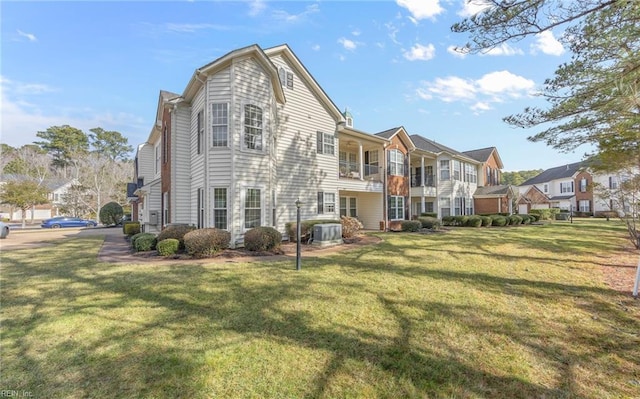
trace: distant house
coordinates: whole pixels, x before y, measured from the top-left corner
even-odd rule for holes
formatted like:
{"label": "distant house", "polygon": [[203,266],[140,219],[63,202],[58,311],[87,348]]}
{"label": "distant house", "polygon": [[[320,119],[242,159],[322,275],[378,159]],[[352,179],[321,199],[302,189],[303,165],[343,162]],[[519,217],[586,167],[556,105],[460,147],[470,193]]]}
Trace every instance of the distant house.
{"label": "distant house", "polygon": [[[29,209],[26,216],[27,219],[41,220],[60,215],[60,208],[64,202],[64,197],[72,186],[78,182],[76,180],[62,179],[50,179],[42,183],[47,190],[47,203],[36,205]],[[0,209],[0,213],[5,217],[15,220],[22,220],[22,211],[11,207],[7,205],[2,205]],[[7,175],[3,175],[1,185],[4,181],[25,179],[25,176]]]}
{"label": "distant house", "polygon": [[476,213],[481,214],[510,213],[514,213],[514,203],[518,196],[518,189],[510,185],[502,185],[501,182],[503,164],[496,147],[488,147],[480,149],[462,152],[467,156],[481,162],[481,181],[478,188],[474,194],[474,201]]}
{"label": "distant house", "polygon": [[518,212],[520,214],[528,214],[533,209],[547,209],[551,207],[551,203],[548,197],[534,185],[531,185],[528,190],[520,195],[517,202]]}

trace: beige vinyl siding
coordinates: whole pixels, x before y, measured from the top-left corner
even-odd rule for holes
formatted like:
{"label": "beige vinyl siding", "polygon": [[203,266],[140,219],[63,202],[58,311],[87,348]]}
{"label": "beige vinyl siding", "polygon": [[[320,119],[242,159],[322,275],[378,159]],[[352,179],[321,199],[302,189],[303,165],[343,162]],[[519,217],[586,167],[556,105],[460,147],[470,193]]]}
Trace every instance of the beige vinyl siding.
{"label": "beige vinyl siding", "polygon": [[[383,219],[383,195],[378,193],[366,193],[358,192],[340,191],[340,197],[355,197],[357,204],[357,217],[362,222],[364,229],[373,230],[379,230],[379,224]],[[339,201],[337,207],[339,208]]]}
{"label": "beige vinyl siding", "polygon": [[[215,187],[228,186],[232,180],[230,167],[232,160],[230,147],[231,143],[225,147],[212,147],[212,140],[211,115],[206,120],[206,127],[208,163],[209,177],[208,175],[209,187]],[[231,104],[232,100],[230,78],[230,67],[223,70],[208,78],[208,89],[207,114],[210,115],[212,104],[217,103],[226,103],[228,107],[229,118],[228,121],[228,140],[231,140],[233,135],[232,126]]]}
{"label": "beige vinyl siding", "polygon": [[162,210],[161,205],[161,200],[162,196],[161,189],[161,183],[160,178],[152,182],[148,187],[149,192],[147,196],[147,206],[144,211],[145,232],[155,233],[159,232],[161,228],[160,224],[156,225],[152,225],[148,224],[149,220],[149,215],[151,211],[157,211],[159,216]]}
{"label": "beige vinyl siding", "polygon": [[201,154],[197,154],[197,127],[198,129],[197,117],[198,113],[203,109],[203,121],[206,127],[206,122],[208,113],[204,107],[205,99],[205,87],[203,86],[194,98],[192,102],[190,117],[190,127],[189,131],[191,182],[188,202],[190,209],[190,222],[195,224],[197,220],[197,189],[204,188],[205,180],[205,155],[208,141],[205,128],[204,147]]}
{"label": "beige vinyl siding", "polygon": [[146,143],[140,147],[138,153],[138,177],[142,178],[146,181],[152,180],[154,175],[154,164],[155,160],[154,147],[152,144]]}
{"label": "beige vinyl siding", "polygon": [[184,161],[190,158],[190,125],[191,107],[179,106],[174,109],[172,120],[173,125],[172,134],[172,186],[170,203],[171,207],[172,222],[177,223],[191,223],[191,168],[191,164]]}
{"label": "beige vinyl siding", "polygon": [[[336,131],[336,122],[323,105],[291,66],[280,56],[271,58],[276,67],[283,66],[294,73],[294,90],[285,88],[286,105],[277,104],[277,156],[278,207],[277,211],[278,217],[277,230],[284,231],[285,222],[295,221],[296,215],[295,201],[299,198],[303,203],[301,210],[302,219],[315,219],[319,218],[334,219],[339,217],[338,172],[338,155],[339,141],[335,139],[335,152],[334,156],[316,153],[316,132],[320,131],[334,135]],[[332,215],[317,215],[317,191],[319,191],[336,193],[336,212]]]}

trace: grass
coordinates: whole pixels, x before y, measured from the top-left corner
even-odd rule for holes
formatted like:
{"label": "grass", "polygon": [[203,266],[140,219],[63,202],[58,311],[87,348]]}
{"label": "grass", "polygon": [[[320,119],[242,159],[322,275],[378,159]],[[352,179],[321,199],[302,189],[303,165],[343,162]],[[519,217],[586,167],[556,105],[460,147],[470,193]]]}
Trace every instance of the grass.
{"label": "grass", "polygon": [[293,262],[183,264],[161,261],[156,264],[108,264],[95,261],[102,239],[93,237],[66,239],[51,247],[1,253],[1,352],[0,389],[32,392],[33,397],[98,398],[104,397],[375,398],[640,398],[640,304],[625,294],[609,289],[603,282],[602,269],[634,266],[637,254],[620,252],[626,244],[624,227],[614,222],[581,221],[515,228],[455,229],[445,234],[379,234],[385,242],[334,256],[303,259],[303,271],[295,272]]}

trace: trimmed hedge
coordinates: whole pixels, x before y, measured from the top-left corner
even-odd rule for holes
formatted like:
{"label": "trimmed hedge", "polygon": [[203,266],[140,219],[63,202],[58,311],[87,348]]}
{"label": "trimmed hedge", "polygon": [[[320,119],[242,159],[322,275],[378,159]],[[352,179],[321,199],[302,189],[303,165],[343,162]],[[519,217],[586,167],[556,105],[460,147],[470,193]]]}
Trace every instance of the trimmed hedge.
{"label": "trimmed hedge", "polygon": [[157,240],[155,235],[151,233],[140,233],[135,240],[132,240],[134,249],[138,252],[154,250],[156,247]]}
{"label": "trimmed hedge", "polygon": [[492,222],[492,226],[497,226],[499,227],[506,226],[508,222],[506,217],[501,215],[493,215],[491,216]]}
{"label": "trimmed hedge", "polygon": [[480,216],[482,223],[482,227],[487,227],[492,225],[492,217],[490,216]]}
{"label": "trimmed hedge", "polygon": [[116,202],[110,202],[100,207],[99,215],[99,219],[102,224],[107,225],[116,225],[122,219],[124,212],[122,206]]}
{"label": "trimmed hedge", "polygon": [[424,212],[419,215],[422,217],[429,217],[436,218],[438,217],[437,213],[433,212]]}
{"label": "trimmed hedge", "polygon": [[466,226],[467,222],[468,222],[469,216],[465,215],[456,215],[458,216],[454,216],[455,226]]}
{"label": "trimmed hedge", "polygon": [[401,224],[401,231],[406,232],[416,232],[420,230],[423,224],[419,221],[411,220],[409,221],[402,221]]}
{"label": "trimmed hedge", "polygon": [[280,247],[282,240],[282,234],[272,227],[264,226],[256,227],[246,232],[244,236],[244,248],[250,251],[275,251]]}
{"label": "trimmed hedge", "polygon": [[196,226],[182,225],[172,225],[164,228],[158,235],[158,242],[170,238],[177,239],[179,242],[179,250],[185,249],[184,236],[190,232],[196,230]]}
{"label": "trimmed hedge", "polygon": [[141,232],[141,227],[139,222],[137,221],[128,221],[123,223],[123,233],[128,236],[132,236]]}
{"label": "trimmed hedge", "polygon": [[508,217],[509,225],[519,225],[522,223],[523,219],[518,215],[511,215]]}
{"label": "trimmed hedge", "polygon": [[169,256],[173,255],[177,253],[179,248],[179,240],[171,238],[169,238],[158,242],[156,245],[156,248],[160,256]]}
{"label": "trimmed hedge", "polygon": [[469,227],[474,227],[478,228],[482,226],[482,220],[481,216],[475,215],[473,215],[469,217],[466,224]]}
{"label": "trimmed hedge", "polygon": [[559,213],[560,213],[560,209],[556,208],[545,208],[541,209],[531,209],[529,213],[529,214],[538,216],[538,220],[555,220],[555,215]]}
{"label": "trimmed hedge", "polygon": [[454,226],[455,224],[455,216],[445,216],[443,217],[442,218],[442,224],[445,226]]}
{"label": "trimmed hedge", "polygon": [[422,228],[434,230],[438,230],[441,226],[442,225],[441,221],[437,218],[435,217],[425,216],[421,216],[417,218],[420,223],[421,221]]}
{"label": "trimmed hedge", "polygon": [[190,231],[185,234],[183,238],[185,248],[188,254],[194,257],[199,258],[211,256],[229,247],[231,236],[229,232],[224,230],[212,228],[205,228]]}

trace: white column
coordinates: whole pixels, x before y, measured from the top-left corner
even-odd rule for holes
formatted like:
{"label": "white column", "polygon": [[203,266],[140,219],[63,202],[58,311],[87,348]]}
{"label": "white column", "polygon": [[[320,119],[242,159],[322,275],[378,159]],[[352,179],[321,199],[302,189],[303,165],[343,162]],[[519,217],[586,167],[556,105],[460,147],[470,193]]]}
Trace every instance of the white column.
{"label": "white column", "polygon": [[364,180],[364,164],[363,147],[362,142],[358,142],[359,149],[359,153],[360,173],[360,180]]}
{"label": "white column", "polygon": [[[425,185],[425,169],[424,156],[421,156],[421,180],[420,184],[423,188]],[[423,210],[424,212],[424,209]]]}

